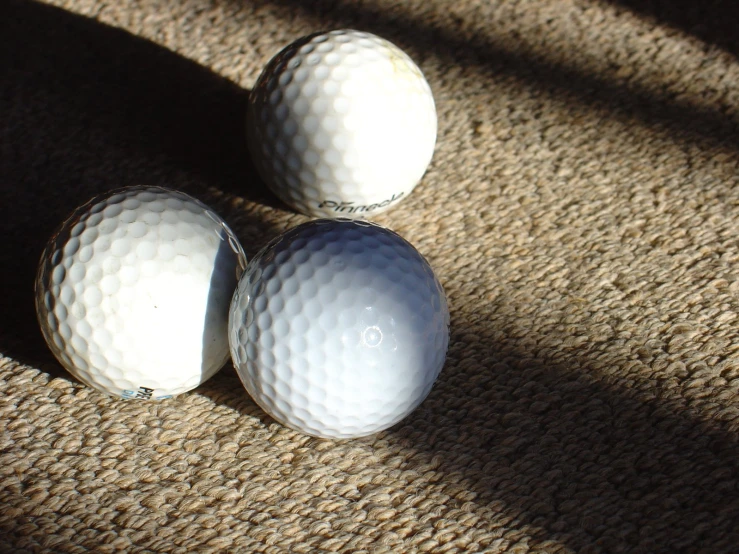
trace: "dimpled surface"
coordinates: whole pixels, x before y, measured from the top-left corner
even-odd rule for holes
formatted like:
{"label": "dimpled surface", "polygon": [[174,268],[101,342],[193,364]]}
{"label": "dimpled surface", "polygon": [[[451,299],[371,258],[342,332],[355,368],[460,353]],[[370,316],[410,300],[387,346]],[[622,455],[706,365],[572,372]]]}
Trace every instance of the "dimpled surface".
{"label": "dimpled surface", "polygon": [[418,406],[428,394],[443,365],[449,340],[449,315],[445,295],[430,266],[417,250],[397,234],[374,224],[345,220],[318,220],[295,227],[271,243],[251,261],[239,283],[231,305],[229,332],[232,360],[248,392],[261,407],[284,425],[311,435],[329,438],[348,438],[372,434],[396,424]]}
{"label": "dimpled surface", "polygon": [[437,129],[436,111],[430,87],[416,64],[395,45],[375,35],[351,30],[339,30],[302,38],[287,47],[269,62],[258,79],[250,98],[248,124],[250,150],[261,175],[279,197],[298,211],[318,217],[365,217],[385,210],[411,192],[423,175],[433,155]]}
{"label": "dimpled surface", "polygon": [[228,358],[227,328],[229,303],[245,261],[242,247],[223,221],[204,204],[183,193],[156,187],[131,187],[117,190],[95,198],[79,208],[64,222],[48,243],[40,261],[36,283],[36,305],[39,324],[50,349],[65,368],[83,382],[101,391],[126,398],[160,398],[178,394],[194,388],[217,372]]}

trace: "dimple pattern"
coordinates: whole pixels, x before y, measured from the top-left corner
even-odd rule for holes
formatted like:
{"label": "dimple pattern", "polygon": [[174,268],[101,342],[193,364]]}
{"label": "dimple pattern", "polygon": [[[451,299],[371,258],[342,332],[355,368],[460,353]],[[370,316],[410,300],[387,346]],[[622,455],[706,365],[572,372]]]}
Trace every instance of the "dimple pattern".
{"label": "dimple pattern", "polygon": [[36,280],[36,310],[41,330],[53,354],[68,371],[85,383],[101,391],[126,398],[161,398],[178,394],[194,388],[217,372],[228,358],[227,321],[229,304],[238,279],[246,264],[244,253],[237,239],[221,218],[199,201],[183,193],[157,187],[129,187],[98,196],[76,210],[61,226],[49,241],[41,257]]}
{"label": "dimple pattern", "polygon": [[368,435],[390,427],[412,412],[429,393],[444,363],[449,337],[449,314],[445,295],[429,264],[414,247],[398,235],[375,224],[346,220],[317,220],[296,227],[276,239],[252,259],[240,281],[232,301],[229,324],[229,337],[233,362],[249,394],[266,411],[283,424],[308,434],[328,438],[347,438]]}
{"label": "dimple pattern", "polygon": [[250,97],[248,124],[250,150],[261,175],[280,198],[300,212],[319,217],[365,217],[384,211],[409,194],[421,179],[432,158],[437,132],[437,118],[432,92],[420,69],[402,50],[386,40],[371,34],[352,30],[338,30],[302,38],[288,46],[270,61],[260,75]]}

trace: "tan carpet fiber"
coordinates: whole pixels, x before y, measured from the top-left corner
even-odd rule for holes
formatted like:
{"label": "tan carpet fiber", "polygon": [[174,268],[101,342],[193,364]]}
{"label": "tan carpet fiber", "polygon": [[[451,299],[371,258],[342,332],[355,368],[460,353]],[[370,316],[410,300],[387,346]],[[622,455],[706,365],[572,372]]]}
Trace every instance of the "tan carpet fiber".
{"label": "tan carpet fiber", "polygon": [[[19,0],[0,1],[0,269],[0,547],[7,552],[597,552],[736,552],[739,544],[739,226],[739,10],[733,1],[637,0],[331,0],[320,2],[293,0],[57,0],[55,6]],[[429,399],[403,423],[375,437],[339,442],[309,438],[277,425],[247,397],[231,364],[196,391],[159,403],[114,400],[81,385],[60,368],[46,347],[35,322],[32,288],[37,259],[51,231],[69,211],[95,193],[130,183],[179,187],[212,205],[233,227],[250,255],[278,233],[303,221],[265,192],[246,156],[243,127],[245,101],[261,67],[278,49],[305,33],[343,26],[373,31],[403,47],[425,71],[437,101],[440,129],[433,165],[410,198],[376,220],[406,236],[429,260],[449,294],[453,334],[447,363]]]}

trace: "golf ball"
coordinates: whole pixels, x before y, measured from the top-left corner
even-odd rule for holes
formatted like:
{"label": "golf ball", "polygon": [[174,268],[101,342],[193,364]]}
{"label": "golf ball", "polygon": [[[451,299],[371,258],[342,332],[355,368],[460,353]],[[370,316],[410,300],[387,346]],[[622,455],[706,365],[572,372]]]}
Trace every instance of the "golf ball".
{"label": "golf ball", "polygon": [[81,381],[101,391],[124,398],[161,399],[190,390],[215,374],[227,361],[229,354],[227,329],[230,300],[247,260],[237,239],[221,218],[199,201],[183,193],[157,187],[129,187],[97,196],[73,212],[50,239],[41,257],[35,285],[37,317],[45,340],[61,365]]}
{"label": "golf ball", "polygon": [[269,62],[260,75],[250,97],[247,122],[250,151],[260,174],[277,196],[299,212],[318,217],[364,218],[382,212],[407,196],[421,179],[432,158],[437,134],[437,117],[431,89],[418,66],[400,49],[386,40],[368,33],[351,30],[338,30],[304,37],[289,45]]}
{"label": "golf ball", "polygon": [[412,245],[395,233],[370,222],[343,220],[317,220],[295,227],[271,242],[251,260],[240,280],[230,307],[229,336],[232,359],[247,392],[265,411],[282,424],[310,435],[328,438],[352,438],[376,433],[397,423],[413,411],[429,393],[444,364],[449,338],[449,313],[444,292],[427,261]]}

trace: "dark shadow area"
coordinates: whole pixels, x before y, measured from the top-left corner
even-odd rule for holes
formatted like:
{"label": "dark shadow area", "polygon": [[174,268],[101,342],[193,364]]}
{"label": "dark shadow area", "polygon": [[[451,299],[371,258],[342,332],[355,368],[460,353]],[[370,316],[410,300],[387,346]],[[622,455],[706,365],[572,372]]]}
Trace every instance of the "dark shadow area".
{"label": "dark shadow area", "polygon": [[0,251],[5,293],[0,298],[2,349],[13,358],[50,370],[56,365],[37,328],[33,300],[33,286],[38,258],[53,230],[78,206],[94,195],[121,186],[142,184],[176,188],[200,198],[234,227],[233,219],[254,235],[239,237],[249,255],[253,254],[252,243],[261,244],[275,234],[268,224],[250,220],[236,206],[243,200],[280,205],[259,180],[249,159],[245,141],[245,117],[248,92],[205,68],[155,44],[93,20],[34,2],[9,0],[0,4],[0,31],[4,46],[0,51],[0,183],[5,211],[0,223],[3,247]]}
{"label": "dark shadow area", "polygon": [[[497,46],[494,41],[494,29],[485,32],[460,28],[452,23],[454,19],[438,21],[424,20],[387,12],[371,3],[350,4],[340,0],[268,0],[269,4],[285,8],[292,17],[296,15],[313,21],[316,30],[351,27],[376,33],[396,43],[403,48],[412,46],[418,54],[431,53],[443,62],[479,68],[483,72],[515,79],[534,90],[545,91],[563,103],[586,106],[597,111],[604,117],[624,119],[669,133],[674,140],[685,139],[710,146],[720,145],[735,150],[739,136],[739,123],[732,120],[719,110],[701,106],[650,91],[635,83],[620,82],[589,74],[563,64]],[[735,10],[715,16],[729,17]],[[690,2],[683,0],[675,4],[679,6]],[[275,45],[275,51],[286,45]],[[707,34],[720,31],[708,29]],[[231,0],[241,3],[245,0]]]}
{"label": "dark shadow area", "polygon": [[[655,553],[660,552],[735,552],[739,534],[739,437],[718,418],[708,422],[699,403],[674,396],[667,383],[652,382],[641,386],[626,373],[616,380],[603,378],[588,358],[546,347],[546,338],[540,337],[541,353],[523,350],[484,323],[494,319],[491,307],[481,307],[476,314],[457,314],[452,323],[453,335],[448,362],[434,390],[419,410],[389,433],[388,440],[402,446],[427,449],[425,459],[416,461],[420,466],[438,459],[438,468],[446,477],[441,481],[473,493],[476,504],[496,504],[504,513],[540,530],[529,546],[554,540],[577,552]],[[461,507],[468,498],[451,498],[448,505]],[[468,371],[466,367],[486,367],[485,373]]]}
{"label": "dark shadow area", "polygon": [[739,4],[734,0],[610,0],[614,4],[623,6],[632,11],[653,18],[659,23],[664,23],[693,35],[707,43],[715,45],[735,55],[739,54],[739,36],[737,32],[737,23],[739,19]]}
{"label": "dark shadow area", "polygon": [[[201,382],[205,381],[230,362],[230,351],[228,347],[228,316],[232,297],[235,290],[246,266],[246,258],[243,252],[239,252],[235,243],[238,239],[230,234],[228,230],[224,229],[216,256],[213,271],[211,276],[206,307],[205,319],[203,325],[201,371]],[[222,356],[222,349],[224,345],[227,353],[226,357],[216,371],[211,371],[210,366],[213,360]]]}

